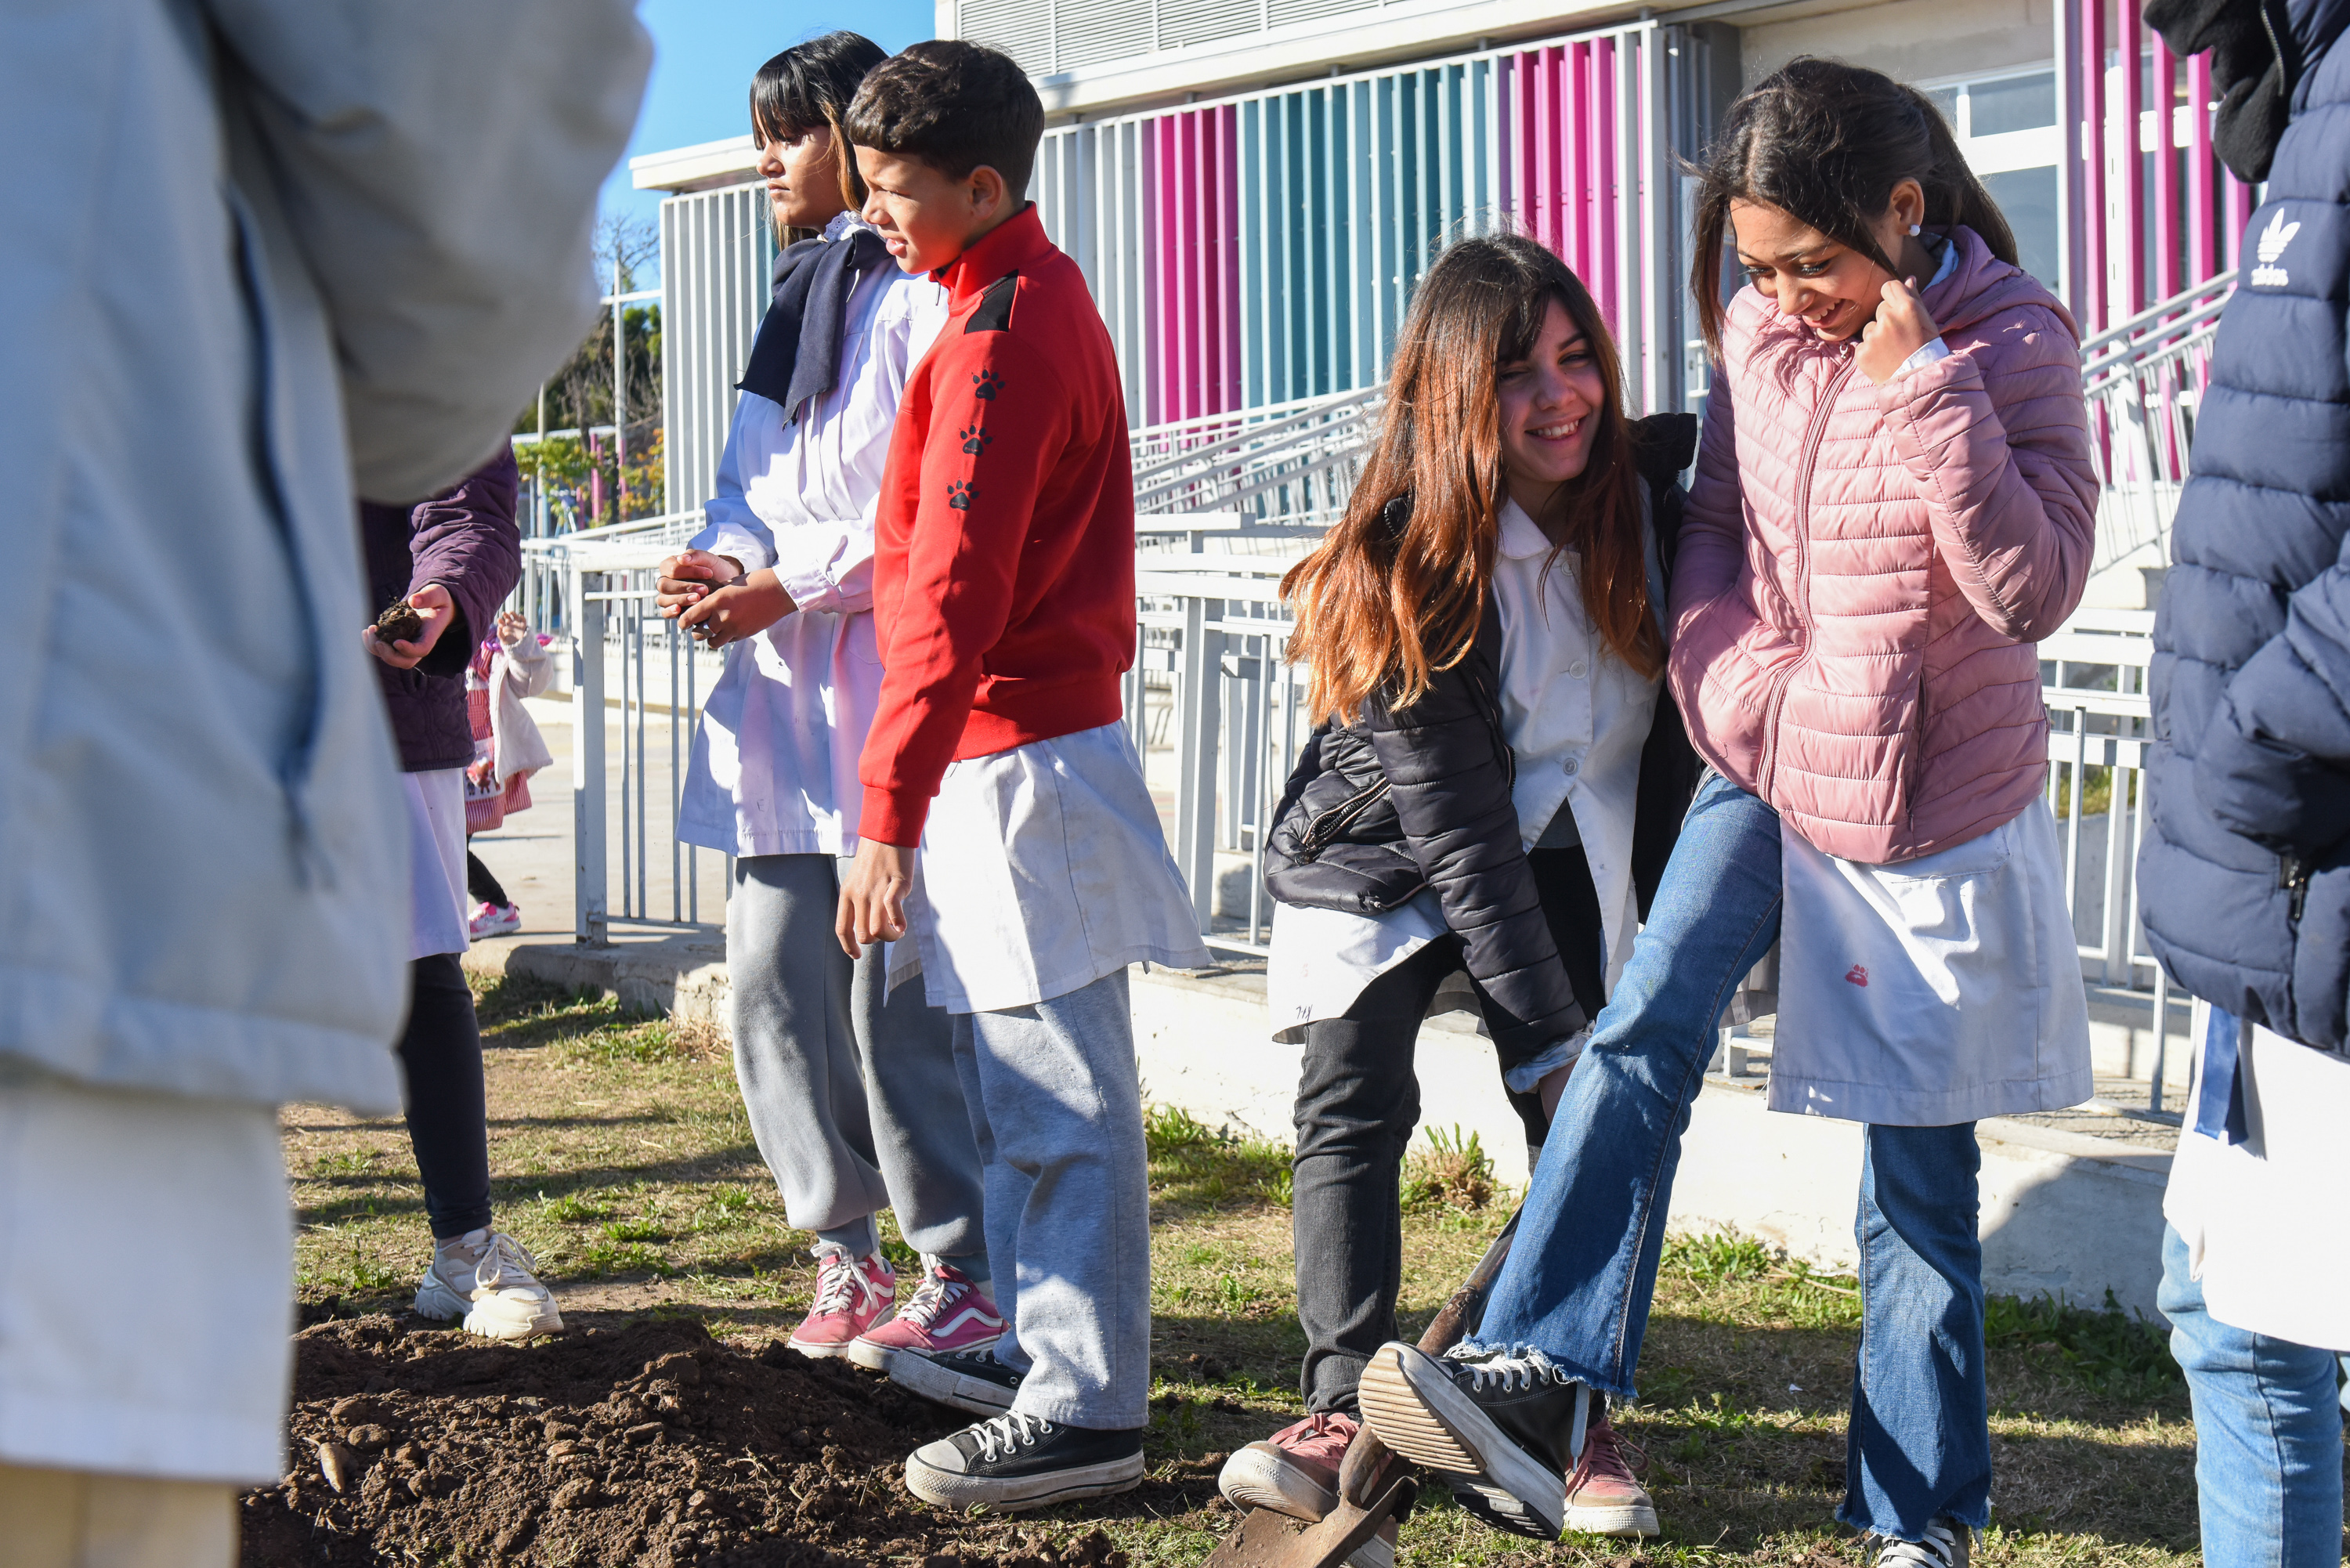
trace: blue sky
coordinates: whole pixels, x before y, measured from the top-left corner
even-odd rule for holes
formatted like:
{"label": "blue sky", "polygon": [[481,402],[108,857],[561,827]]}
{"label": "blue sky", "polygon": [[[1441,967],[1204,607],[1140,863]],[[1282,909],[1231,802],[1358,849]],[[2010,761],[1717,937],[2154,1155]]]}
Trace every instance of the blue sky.
{"label": "blue sky", "polygon": [[[656,56],[649,88],[627,156],[741,135],[747,131],[746,101],[749,80],[763,61],[788,46],[854,18],[855,27],[891,52],[934,35],[932,0],[862,0],[853,7],[796,0],[642,0],[639,15],[654,39]],[[603,210],[656,219],[660,193],[631,190],[625,156],[603,189]]]}

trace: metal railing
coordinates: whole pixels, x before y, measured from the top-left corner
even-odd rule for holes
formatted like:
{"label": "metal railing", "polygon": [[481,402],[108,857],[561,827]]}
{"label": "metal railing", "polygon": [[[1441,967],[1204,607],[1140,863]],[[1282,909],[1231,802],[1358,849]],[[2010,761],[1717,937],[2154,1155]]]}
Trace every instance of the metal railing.
{"label": "metal railing", "polygon": [[1376,427],[1384,389],[1299,400],[1265,409],[1206,416],[1137,431],[1134,439],[1136,511],[1144,517],[1211,512],[1232,514],[1239,524],[1326,527],[1344,507]]}
{"label": "metal railing", "polygon": [[[573,736],[576,940],[585,945],[605,946],[614,919],[646,925],[693,926],[704,922],[700,893],[702,856],[714,854],[681,843],[676,831],[692,734],[717,661],[655,612],[653,566],[666,548],[606,545],[600,550],[575,552],[569,563],[567,602],[577,609],[570,646],[573,661]],[[731,884],[732,857],[717,856],[724,864],[719,903]]]}
{"label": "metal railing", "polygon": [[2095,566],[2103,567],[2154,545],[2147,566],[2159,566],[2167,560],[2168,531],[2187,475],[2195,424],[2220,317],[2235,287],[2237,274],[2231,270],[2188,290],[2083,343],[2084,383],[2091,411],[2091,447],[2108,501],[2100,516]]}

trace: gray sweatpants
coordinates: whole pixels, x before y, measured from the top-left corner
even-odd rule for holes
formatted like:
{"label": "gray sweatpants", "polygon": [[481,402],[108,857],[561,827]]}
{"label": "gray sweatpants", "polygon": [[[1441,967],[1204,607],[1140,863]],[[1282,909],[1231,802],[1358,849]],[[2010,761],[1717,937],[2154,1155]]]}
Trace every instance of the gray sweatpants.
{"label": "gray sweatpants", "polygon": [[1126,971],[1121,969],[1079,990],[1025,1007],[953,1015],[954,1054],[985,1168],[987,1237],[998,1304],[1010,1325],[994,1354],[1025,1374],[1013,1409],[1084,1429],[1130,1430],[1149,1425],[1150,1307],[1147,1166]]}
{"label": "gray sweatpants", "polygon": [[985,1247],[980,1157],[954,1060],[953,1030],[944,1011],[929,1006],[920,981],[906,981],[885,1002],[881,949],[875,947],[852,964],[834,933],[840,863],[824,854],[738,857],[727,911],[734,1065],[757,1146],[776,1180],[793,1227],[824,1232],[864,1224],[880,1209],[893,1207],[908,1245],[929,1255],[961,1258]]}

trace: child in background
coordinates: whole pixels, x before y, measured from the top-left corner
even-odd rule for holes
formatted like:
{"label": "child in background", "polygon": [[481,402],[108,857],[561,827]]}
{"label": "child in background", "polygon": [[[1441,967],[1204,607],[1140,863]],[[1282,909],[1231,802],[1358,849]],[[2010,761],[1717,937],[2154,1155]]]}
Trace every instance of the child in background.
{"label": "child in background", "polygon": [[[1877,1563],[1958,1568],[1989,1517],[1991,1488],[1975,1120],[2072,1106],[2092,1092],[2085,1001],[2045,786],[2047,729],[2033,642],[2056,630],[2079,601],[2092,554],[2095,493],[2074,322],[2017,264],[2013,236],[1929,99],[1873,71],[1798,58],[1734,104],[1702,177],[1693,291],[1717,369],[1680,545],[1668,678],[1716,775],[1700,788],[1628,969],[1562,1098],[1516,1240],[1476,1337],[1440,1359],[1393,1342],[1374,1357],[1360,1394],[1368,1424],[1399,1453],[1468,1480],[1499,1527],[1552,1537],[1599,1396],[1630,1398],[1681,1135],[1734,984],[1783,931],[1771,1106],[1866,1123],[1858,1220],[1863,1326],[1851,1405],[1842,1520],[1882,1540]],[[1725,238],[1754,285],[1721,305]]]}
{"label": "child in background", "polygon": [[553,761],[523,700],[544,692],[555,671],[545,636],[532,636],[523,615],[508,609],[498,614],[494,638],[483,639],[464,674],[465,695],[475,753],[465,778],[468,891],[476,903],[469,917],[469,940],[475,941],[519,930],[521,912],[469,845],[473,835],[499,828],[507,815],[530,808],[529,776]]}
{"label": "child in background", "polygon": [[1149,1377],[1149,1188],[1126,969],[1138,960],[1195,968],[1207,959],[1122,716],[1121,680],[1137,646],[1133,493],[1122,387],[1108,336],[1077,266],[1051,244],[1024,192],[1044,124],[1042,103],[1022,69],[1003,54],[962,41],[919,43],[868,75],[845,120],[870,194],[865,209],[902,269],[945,284],[951,316],[908,381],[879,504],[873,587],[884,676],[862,760],[862,844],[841,894],[837,931],[847,951],[905,934],[910,909],[931,996],[955,1016],[955,1058],[985,1166],[988,1248],[1008,1329],[993,1352],[896,1360],[892,1381],[990,1417],[915,1452],[906,1465],[909,1490],[940,1506],[1018,1509],[1132,1489],[1141,1481]]}
{"label": "child in background", "polygon": [[[944,290],[892,268],[880,238],[853,210],[861,191],[837,121],[859,83],[885,52],[856,33],[836,32],[785,50],[759,68],[751,89],[751,121],[777,227],[820,232],[779,256],[773,303],[755,340],[702,533],[660,567],[660,609],[727,657],[695,735],[677,826],[681,840],[735,856],[726,917],[734,1065],[754,1137],[795,1226],[816,1235],[815,1300],[787,1343],[805,1355],[886,1369],[899,1354],[966,1350],[993,1343],[1003,1324],[992,1301],[979,1152],[953,1064],[950,1023],[926,994],[924,978],[881,950],[851,960],[831,936],[840,875],[862,832],[855,765],[882,683],[874,632],[873,513],[905,379],[946,317]],[[922,1280],[899,1314],[895,1268],[882,1254],[876,1214],[887,1206],[923,1262]]]}

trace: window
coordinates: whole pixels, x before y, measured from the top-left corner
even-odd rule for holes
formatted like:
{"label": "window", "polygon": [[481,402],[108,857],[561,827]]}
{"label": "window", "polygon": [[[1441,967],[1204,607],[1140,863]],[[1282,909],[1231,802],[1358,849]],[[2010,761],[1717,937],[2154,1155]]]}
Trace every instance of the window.
{"label": "window", "polygon": [[2057,125],[2055,80],[2053,69],[2042,68],[1922,88],[1951,123],[1962,152],[2015,233],[2022,268],[2054,290],[2058,287],[2059,240],[2063,217],[2058,205],[2057,168],[2062,143]]}

